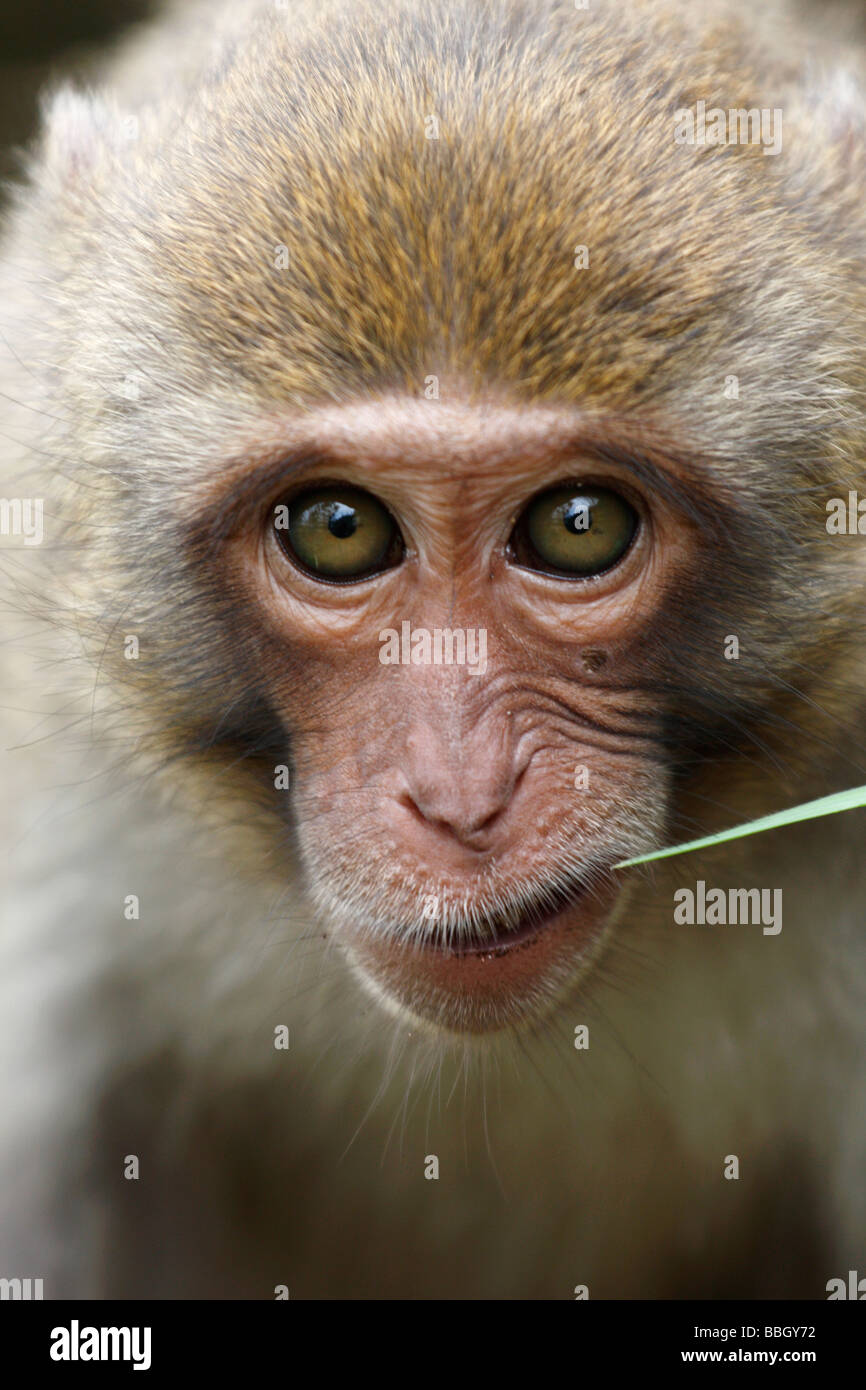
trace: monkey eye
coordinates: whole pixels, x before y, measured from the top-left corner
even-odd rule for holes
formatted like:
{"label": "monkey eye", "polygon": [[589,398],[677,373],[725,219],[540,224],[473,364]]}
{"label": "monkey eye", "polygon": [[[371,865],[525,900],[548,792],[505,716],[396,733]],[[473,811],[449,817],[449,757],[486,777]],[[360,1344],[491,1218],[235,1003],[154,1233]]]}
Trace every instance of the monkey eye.
{"label": "monkey eye", "polygon": [[276,537],[283,551],[291,561],[314,577],[331,582],[350,582],[372,576],[398,564],[403,556],[403,542],[398,527],[388,511],[375,497],[361,490],[346,486],[335,485],[305,491],[275,506],[273,524]]}
{"label": "monkey eye", "polygon": [[638,514],[626,500],[614,491],[604,487],[577,484],[557,487],[540,494],[530,502],[515,526],[510,545],[511,553],[520,566],[565,578],[580,578],[596,576],[616,565],[629,548],[638,526]]}

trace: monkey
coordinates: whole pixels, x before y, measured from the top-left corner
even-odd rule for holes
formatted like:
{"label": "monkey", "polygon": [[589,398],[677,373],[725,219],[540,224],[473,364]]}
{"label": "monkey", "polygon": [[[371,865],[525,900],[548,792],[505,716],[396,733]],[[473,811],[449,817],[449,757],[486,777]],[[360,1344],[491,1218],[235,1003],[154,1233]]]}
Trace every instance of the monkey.
{"label": "monkey", "polygon": [[[856,811],[625,870],[623,861],[863,782],[866,573],[860,536],[827,529],[831,499],[866,495],[863,58],[782,6],[545,0],[236,1],[168,8],[106,60],[97,89],[57,88],[5,218],[0,265],[3,469],[3,904],[0,1276],[42,1279],[45,1298],[816,1299],[864,1258],[864,817]],[[678,906],[714,895],[753,911],[688,919]]]}

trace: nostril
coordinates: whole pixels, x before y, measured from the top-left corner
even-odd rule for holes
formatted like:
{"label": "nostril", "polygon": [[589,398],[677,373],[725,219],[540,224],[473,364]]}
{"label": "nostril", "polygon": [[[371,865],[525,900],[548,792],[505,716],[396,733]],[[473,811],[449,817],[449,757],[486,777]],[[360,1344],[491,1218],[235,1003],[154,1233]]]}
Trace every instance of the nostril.
{"label": "nostril", "polygon": [[473,834],[477,834],[482,833],[490,829],[502,813],[502,808],[497,808],[482,821],[475,825],[468,828],[468,833]]}
{"label": "nostril", "polygon": [[428,818],[424,814],[415,800],[408,791],[400,794],[396,799],[398,804],[401,808],[406,810],[416,818],[426,822]]}
{"label": "nostril", "polygon": [[503,812],[505,805],[496,805],[491,812],[486,806],[475,813],[468,807],[445,807],[435,804],[435,797],[426,798],[419,793],[417,799],[407,789],[396,798],[398,805],[412,815],[414,819],[461,841],[467,841],[490,830]]}

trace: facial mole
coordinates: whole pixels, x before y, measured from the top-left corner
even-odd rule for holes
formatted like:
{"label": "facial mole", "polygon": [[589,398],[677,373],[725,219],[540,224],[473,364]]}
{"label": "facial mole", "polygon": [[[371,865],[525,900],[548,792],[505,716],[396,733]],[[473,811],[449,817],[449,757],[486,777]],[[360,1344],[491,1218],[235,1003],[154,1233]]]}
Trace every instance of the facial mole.
{"label": "facial mole", "polygon": [[604,650],[596,649],[588,649],[582,653],[581,659],[584,667],[588,671],[595,672],[602,668],[607,663],[608,655]]}

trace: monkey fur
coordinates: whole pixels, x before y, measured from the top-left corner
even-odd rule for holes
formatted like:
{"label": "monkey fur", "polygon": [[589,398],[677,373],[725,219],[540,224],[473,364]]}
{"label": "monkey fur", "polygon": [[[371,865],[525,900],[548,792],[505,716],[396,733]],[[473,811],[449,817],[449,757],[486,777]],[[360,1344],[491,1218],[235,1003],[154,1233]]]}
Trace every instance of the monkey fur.
{"label": "monkey fur", "polygon": [[[631,731],[611,759],[617,794],[589,806],[581,835],[615,835],[619,857],[684,840],[865,780],[866,563],[859,537],[827,534],[826,499],[866,488],[863,61],[774,6],[571,3],[515,1],[235,3],[170,9],[107,61],[100,91],[57,90],[7,217],[0,271],[0,374],[4,497],[44,497],[44,544],[3,544],[3,835],[0,1276],[43,1277],[46,1297],[271,1298],[281,1285],[295,1298],[574,1298],[813,1298],[866,1256],[864,812],[853,812],[632,871],[597,959],[555,1003],[517,1025],[470,1037],[382,1001],[345,957],[335,902],[353,882],[370,910],[403,908],[377,843],[375,781],[325,799],[306,773],[330,749],[402,736],[397,698],[366,716],[355,694],[351,637],[337,634],[328,660],[264,636],[240,578],[219,560],[238,520],[262,509],[248,461],[272,468],[310,420],[368,446],[368,408],[410,446],[417,413],[439,411],[427,477],[447,491],[466,409],[505,450],[509,420],[580,418],[618,468],[631,466],[624,428],[681,525],[686,557],[628,645],[587,638],[525,651],[525,680],[568,659],[575,692]],[[784,929],[675,927],[673,892],[696,881],[783,889]],[[684,148],[673,139],[675,113],[698,102],[784,112],[784,147]],[[291,792],[274,791],[274,767],[291,767]],[[739,661],[722,657],[729,633],[739,639]]]}

